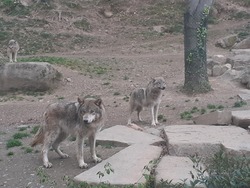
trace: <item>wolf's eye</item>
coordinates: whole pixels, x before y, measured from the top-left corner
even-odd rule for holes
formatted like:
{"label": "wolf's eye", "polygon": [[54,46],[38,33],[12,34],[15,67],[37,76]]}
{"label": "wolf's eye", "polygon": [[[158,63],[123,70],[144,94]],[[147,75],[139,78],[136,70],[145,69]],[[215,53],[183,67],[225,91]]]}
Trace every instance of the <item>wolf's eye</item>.
{"label": "wolf's eye", "polygon": [[90,110],[91,115],[92,114],[96,112],[94,110]]}

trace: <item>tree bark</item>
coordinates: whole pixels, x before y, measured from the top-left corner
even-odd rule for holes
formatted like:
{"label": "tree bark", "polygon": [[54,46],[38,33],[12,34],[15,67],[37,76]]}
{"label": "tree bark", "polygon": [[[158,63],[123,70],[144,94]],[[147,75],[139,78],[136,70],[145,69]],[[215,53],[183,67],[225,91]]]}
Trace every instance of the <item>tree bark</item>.
{"label": "tree bark", "polygon": [[191,93],[202,93],[210,91],[211,87],[209,83],[207,72],[207,57],[206,50],[207,28],[207,20],[210,8],[213,4],[213,0],[186,0],[187,4],[187,10],[184,15],[184,46],[185,50],[184,54],[185,64],[185,76],[184,91]]}

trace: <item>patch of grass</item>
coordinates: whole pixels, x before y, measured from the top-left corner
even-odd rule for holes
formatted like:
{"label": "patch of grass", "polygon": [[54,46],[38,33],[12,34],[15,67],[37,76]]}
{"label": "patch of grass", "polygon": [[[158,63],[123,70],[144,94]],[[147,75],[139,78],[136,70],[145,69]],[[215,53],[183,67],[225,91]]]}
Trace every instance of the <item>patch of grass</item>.
{"label": "patch of grass", "polygon": [[69,141],[73,141],[71,142],[76,141],[76,136],[72,136],[72,134],[69,138],[68,137]]}
{"label": "patch of grass", "polygon": [[162,122],[166,122],[167,120],[165,116],[161,114],[159,115],[158,115],[157,119]]}
{"label": "patch of grass", "polygon": [[240,31],[242,32],[239,32],[237,36],[238,36],[238,38],[242,40],[246,38],[250,35],[250,32],[244,31]]}
{"label": "patch of grass", "polygon": [[32,134],[36,134],[40,127],[39,125],[35,126],[34,126],[30,132]]}
{"label": "patch of grass", "polygon": [[1,4],[0,4],[2,9],[3,7],[4,11],[2,11],[8,15],[15,16],[26,16],[30,14],[30,12],[29,7],[26,7],[22,5],[22,4],[17,1],[13,0],[2,0]]}
{"label": "patch of grass", "polygon": [[0,135],[6,135],[8,133],[1,131],[0,130]]}
{"label": "patch of grass", "polygon": [[88,70],[90,71],[88,72],[92,72],[98,75],[102,75],[107,73],[107,68],[102,66],[95,66],[91,67],[91,65]]}
{"label": "patch of grass", "polygon": [[120,95],[120,92],[114,92],[113,96],[114,95],[115,96]]}
{"label": "patch of grass", "polygon": [[196,107],[193,107],[190,112],[190,113],[194,114],[192,113],[195,113],[199,112],[199,109]]}
{"label": "patch of grass", "polygon": [[7,149],[14,147],[22,146],[22,142],[19,140],[15,139],[11,139],[7,141],[6,146]]}
{"label": "patch of grass", "polygon": [[103,85],[110,85],[110,82],[104,82]]}
{"label": "patch of grass", "polygon": [[129,100],[129,96],[125,95],[123,98],[123,101],[124,99],[127,103]]}
{"label": "patch of grass", "polygon": [[182,119],[189,120],[193,118],[193,117],[190,111],[185,111],[180,114],[181,118]]}
{"label": "patch of grass", "polygon": [[22,131],[28,130],[27,129],[27,127],[21,127],[17,130]]}
{"label": "patch of grass", "polygon": [[14,154],[14,152],[9,152],[8,151],[7,156],[13,156]]}
{"label": "patch of grass", "polygon": [[239,101],[235,102],[233,107],[237,107],[237,108],[241,107],[248,104],[246,103],[248,102],[242,101]]}
{"label": "patch of grass", "polygon": [[33,152],[33,148],[27,147],[26,149],[25,147],[25,152],[28,153],[32,153]]}
{"label": "patch of grass", "polygon": [[125,75],[123,78],[123,80],[129,80],[129,77]]}
{"label": "patch of grass", "polygon": [[9,33],[5,31],[0,31],[0,40],[2,40],[3,41],[8,39],[9,37]]}
{"label": "patch of grass", "polygon": [[245,19],[250,19],[250,13],[249,13],[245,11],[240,11],[238,12],[237,12],[232,15],[231,14],[231,18],[238,20]]}
{"label": "patch of grass", "polygon": [[87,19],[84,18],[80,20],[73,23],[75,26],[75,27],[84,31],[90,31],[91,30],[91,26],[89,22],[88,23]]}
{"label": "patch of grass", "polygon": [[15,133],[13,136],[14,139],[21,139],[27,137],[28,137],[31,135],[25,132],[17,132],[19,133]]}
{"label": "patch of grass", "polygon": [[82,10],[83,9],[81,5],[77,3],[68,1],[67,0],[63,2],[66,6],[72,9],[78,10]]}
{"label": "patch of grass", "polygon": [[207,112],[205,108],[202,108],[200,111],[200,113],[201,115],[206,113]]}
{"label": "patch of grass", "polygon": [[208,104],[207,107],[209,109],[216,109],[216,105],[210,104]]}
{"label": "patch of grass", "polygon": [[62,96],[58,96],[57,99],[59,100],[61,100],[66,99]]}

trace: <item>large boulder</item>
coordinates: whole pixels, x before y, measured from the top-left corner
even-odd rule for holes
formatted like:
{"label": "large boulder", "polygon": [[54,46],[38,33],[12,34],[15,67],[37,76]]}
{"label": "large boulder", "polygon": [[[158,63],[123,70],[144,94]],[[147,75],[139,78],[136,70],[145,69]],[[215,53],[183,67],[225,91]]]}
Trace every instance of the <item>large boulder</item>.
{"label": "large boulder", "polygon": [[240,42],[235,44],[233,47],[235,49],[250,49],[250,37],[249,37],[245,39]]}
{"label": "large boulder", "polygon": [[250,66],[247,66],[244,70],[243,72],[242,70],[243,73],[240,77],[239,79],[241,84],[246,85],[246,88],[249,89],[250,89]]}
{"label": "large boulder", "polygon": [[231,64],[233,69],[237,70],[241,70],[245,69],[246,66],[250,65],[250,56],[249,54],[245,54],[241,53],[243,54],[238,54],[232,57],[227,58],[227,59],[226,63]]}
{"label": "large boulder", "polygon": [[234,35],[227,36],[218,40],[215,45],[216,47],[220,47],[223,48],[228,49],[232,47],[233,47],[238,40],[238,38],[236,34]]}
{"label": "large boulder", "polygon": [[53,66],[48,63],[44,62],[31,62],[27,63],[14,63],[0,64],[0,91],[22,90],[37,91],[45,91],[53,89],[57,87],[60,81],[62,76]]}

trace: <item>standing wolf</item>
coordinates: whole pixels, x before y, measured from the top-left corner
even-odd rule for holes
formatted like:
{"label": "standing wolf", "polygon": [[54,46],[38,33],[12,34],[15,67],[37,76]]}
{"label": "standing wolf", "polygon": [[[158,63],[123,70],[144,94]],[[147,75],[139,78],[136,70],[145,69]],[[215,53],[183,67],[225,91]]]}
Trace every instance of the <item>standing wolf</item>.
{"label": "standing wolf", "polygon": [[19,50],[19,45],[17,41],[12,39],[12,40],[9,41],[7,50],[7,54],[9,58],[10,63],[12,63],[14,59],[14,63],[15,62],[17,62],[16,57],[17,59],[17,54]]}
{"label": "standing wolf", "polygon": [[96,135],[99,130],[104,126],[104,122],[106,118],[105,109],[103,103],[101,99],[88,98],[82,99],[78,98],[78,102],[72,103],[56,103],[49,105],[44,115],[45,117],[45,125],[41,126],[32,143],[31,144],[32,147],[38,144],[43,144],[42,149],[43,163],[46,168],[51,168],[52,166],[48,159],[48,152],[51,146],[61,158],[65,158],[70,157],[59,149],[59,144],[68,137],[69,133],[77,136],[77,158],[80,168],[86,168],[88,165],[84,161],[83,150],[84,138],[88,137],[90,145],[90,150],[92,158],[95,162],[99,162],[102,160],[96,156],[95,146],[96,142]]}
{"label": "standing wolf", "polygon": [[131,122],[131,116],[133,112],[133,111],[137,111],[137,113],[139,121],[142,121],[140,115],[140,113],[143,109],[143,107],[149,107],[151,108],[152,118],[152,125],[155,126],[159,123],[157,119],[158,115],[158,111],[161,100],[162,95],[162,91],[166,88],[166,84],[164,78],[160,77],[156,77],[151,80],[146,88],[139,88],[134,90],[131,94],[129,104],[129,113],[128,125],[132,125]]}

